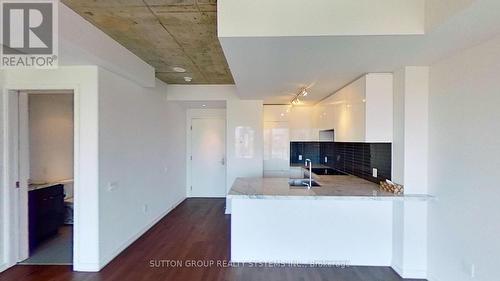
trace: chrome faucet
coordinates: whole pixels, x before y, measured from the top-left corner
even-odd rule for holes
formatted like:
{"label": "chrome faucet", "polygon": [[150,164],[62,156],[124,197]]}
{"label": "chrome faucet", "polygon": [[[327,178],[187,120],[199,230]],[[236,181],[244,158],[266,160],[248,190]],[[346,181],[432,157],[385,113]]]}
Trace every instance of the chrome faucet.
{"label": "chrome faucet", "polygon": [[309,167],[309,182],[310,183],[306,184],[308,189],[311,189],[312,187],[312,161],[310,159],[306,159],[305,162],[305,166],[308,167]]}

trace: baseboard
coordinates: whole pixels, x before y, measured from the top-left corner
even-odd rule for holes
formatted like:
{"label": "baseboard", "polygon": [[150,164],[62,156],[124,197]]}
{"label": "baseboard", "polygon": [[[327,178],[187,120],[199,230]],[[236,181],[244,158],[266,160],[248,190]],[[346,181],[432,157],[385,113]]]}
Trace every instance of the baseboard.
{"label": "baseboard", "polygon": [[398,266],[393,264],[392,266],[391,264],[391,268],[401,277],[403,276],[403,272],[402,268]]}
{"label": "baseboard", "polygon": [[2,272],[8,269],[14,265],[11,265],[7,263],[2,263],[4,264],[0,264],[0,272]]}
{"label": "baseboard", "polygon": [[74,268],[75,271],[92,272],[98,272],[103,268],[122,252],[137,240],[162,219],[186,199],[186,197],[182,197],[168,209],[162,213],[125,242],[118,248],[112,253],[106,257],[103,257],[98,265],[94,264],[80,264]]}
{"label": "baseboard", "polygon": [[407,269],[403,270],[402,268],[398,266],[393,264],[391,267],[400,277],[407,279],[427,279],[428,275],[426,271],[422,270]]}
{"label": "baseboard", "polygon": [[0,272],[2,272],[16,265],[17,263],[17,261],[13,260],[7,260],[7,262],[0,264]]}
{"label": "baseboard", "polygon": [[441,279],[432,274],[428,274],[428,281],[440,281],[444,279]]}
{"label": "baseboard", "polygon": [[81,272],[98,272],[101,268],[99,264],[100,263],[77,263],[79,264],[74,264],[73,269],[74,271]]}
{"label": "baseboard", "polygon": [[231,199],[226,197],[226,201],[225,212],[226,215],[230,215],[232,212],[231,203]]}

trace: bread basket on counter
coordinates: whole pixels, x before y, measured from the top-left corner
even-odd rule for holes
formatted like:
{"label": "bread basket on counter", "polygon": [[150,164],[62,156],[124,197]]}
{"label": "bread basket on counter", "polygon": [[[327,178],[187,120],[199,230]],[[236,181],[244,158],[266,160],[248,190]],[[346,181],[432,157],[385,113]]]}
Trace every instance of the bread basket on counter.
{"label": "bread basket on counter", "polygon": [[384,181],[381,181],[380,184],[380,188],[381,190],[400,195],[404,194],[404,186],[399,184],[394,183],[388,180]]}

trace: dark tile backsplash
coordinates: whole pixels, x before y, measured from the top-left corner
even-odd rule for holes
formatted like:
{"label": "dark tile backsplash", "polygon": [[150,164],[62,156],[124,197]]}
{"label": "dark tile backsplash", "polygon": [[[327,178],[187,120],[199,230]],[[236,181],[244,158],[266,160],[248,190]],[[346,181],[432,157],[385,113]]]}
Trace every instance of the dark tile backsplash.
{"label": "dark tile backsplash", "polygon": [[[334,168],[343,172],[357,176],[376,183],[386,179],[391,179],[391,169],[392,147],[391,143],[355,143],[333,142],[291,142],[290,164],[303,163],[305,159],[309,158],[315,163],[319,163]],[[372,168],[378,169],[378,178],[372,177]],[[303,161],[298,161],[298,155],[303,154]]]}
{"label": "dark tile backsplash", "polygon": [[[319,163],[320,159],[320,142],[290,142],[290,163],[295,164],[304,163],[305,159],[310,159],[314,163]],[[302,160],[299,160],[299,155],[302,155]]]}

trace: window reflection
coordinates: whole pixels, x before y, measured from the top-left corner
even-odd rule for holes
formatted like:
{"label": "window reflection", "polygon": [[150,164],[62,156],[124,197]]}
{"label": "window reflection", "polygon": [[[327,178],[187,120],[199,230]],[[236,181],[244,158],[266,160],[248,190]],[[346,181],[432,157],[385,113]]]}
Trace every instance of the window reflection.
{"label": "window reflection", "polygon": [[264,122],[264,169],[267,170],[281,171],[288,170],[289,162],[289,130],[287,122]]}
{"label": "window reflection", "polygon": [[239,126],[235,128],[235,152],[236,158],[246,158],[246,159],[254,157],[254,135],[255,133],[252,127],[244,126]]}

